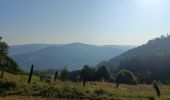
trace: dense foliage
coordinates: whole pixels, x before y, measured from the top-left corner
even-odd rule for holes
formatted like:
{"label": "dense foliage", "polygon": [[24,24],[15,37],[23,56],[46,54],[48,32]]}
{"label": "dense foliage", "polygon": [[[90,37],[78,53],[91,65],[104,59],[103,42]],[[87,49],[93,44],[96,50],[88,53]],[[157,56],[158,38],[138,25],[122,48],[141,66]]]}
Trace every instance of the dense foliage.
{"label": "dense foliage", "polygon": [[168,35],[166,36],[162,36],[159,38],[158,38],[151,40],[146,44],[133,49],[126,52],[121,55],[116,57],[105,63],[105,64],[114,70],[116,70],[127,69],[131,71],[139,78],[140,82],[150,83],[154,80],[159,80],[164,83],[170,83],[170,66],[169,68],[170,62],[170,36]]}
{"label": "dense foliage", "polygon": [[107,68],[109,67],[107,67],[103,65],[104,66],[99,66],[96,72],[95,76],[97,80],[102,80],[102,79],[106,80],[110,80],[112,75],[111,76],[111,71]]}
{"label": "dense foliage", "polygon": [[[154,80],[162,80],[160,81],[164,83],[168,83],[169,80],[170,82],[170,76],[169,71],[170,73],[170,66],[169,68],[170,62],[170,54],[166,53],[167,54],[161,54],[149,55],[145,57],[137,57],[125,60],[124,61],[120,63],[120,68],[125,68],[132,71],[133,73],[134,71],[134,74],[138,76],[142,83],[142,81],[143,81],[147,83],[151,83],[153,79]],[[125,66],[127,67],[122,67]]]}
{"label": "dense foliage", "polygon": [[69,79],[73,81],[82,80],[83,80],[83,77],[87,78],[86,79],[86,81],[112,81],[110,80],[114,81],[111,79],[115,79],[112,77],[114,77],[111,72],[111,71],[108,67],[103,65],[104,66],[100,66],[96,68],[88,66],[89,65],[85,65],[82,69],[83,70],[79,70],[71,71],[69,74]]}
{"label": "dense foliage", "polygon": [[95,68],[91,67],[90,67],[87,65],[85,65],[82,70],[81,72],[81,76],[83,79],[84,77],[86,81],[93,81],[95,77],[94,78],[95,74],[95,70],[96,72]]}
{"label": "dense foliage", "polygon": [[[73,81],[77,81],[77,76],[78,77],[80,77],[81,71],[82,70],[77,70],[69,72],[69,79]],[[81,79],[78,80],[79,82],[80,80]]]}
{"label": "dense foliage", "polygon": [[18,64],[12,59],[7,55],[8,53],[9,46],[8,45],[6,42],[2,41],[2,37],[0,37],[0,66],[2,71],[2,69],[9,72],[16,73],[21,72],[21,70],[19,68]]}
{"label": "dense foliage", "polygon": [[137,79],[133,73],[127,70],[122,70],[118,72],[116,76],[116,81],[119,85],[119,83],[132,84],[137,84]]}

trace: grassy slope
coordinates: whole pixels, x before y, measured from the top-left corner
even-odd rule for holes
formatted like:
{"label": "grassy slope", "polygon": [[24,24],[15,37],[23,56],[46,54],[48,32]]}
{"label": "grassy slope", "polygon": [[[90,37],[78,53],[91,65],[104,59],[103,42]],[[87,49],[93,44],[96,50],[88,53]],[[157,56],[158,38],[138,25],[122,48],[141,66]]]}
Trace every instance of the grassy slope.
{"label": "grassy slope", "polygon": [[[3,80],[10,81],[18,83],[26,83],[28,79],[28,75],[22,75],[18,74],[17,76],[17,74],[13,74],[6,72],[4,72],[4,75]],[[32,82],[39,82],[39,77],[33,76],[32,78]],[[0,72],[1,74],[1,70]]]}
{"label": "grassy slope", "polygon": [[32,82],[31,84],[27,84],[27,80],[28,76],[26,75],[13,75],[5,72],[4,76],[4,80],[8,81],[12,81],[18,85],[14,88],[9,89],[2,92],[0,92],[0,94],[6,96],[4,97],[0,96],[0,100],[10,100],[12,97],[12,100],[23,100],[23,98],[26,100],[52,100],[55,98],[65,98],[70,99],[74,98],[81,99],[99,99],[104,100],[108,99],[131,100],[139,100],[158,99],[165,100],[170,99],[170,86],[162,85],[160,85],[160,87],[162,95],[160,98],[157,98],[154,90],[151,85],[122,85],[117,89],[115,88],[115,84],[108,83],[104,82],[92,82],[88,83],[84,88],[82,85],[82,83],[78,82],[79,83],[67,82],[53,82],[49,83],[41,82],[39,81],[39,77],[33,76]]}

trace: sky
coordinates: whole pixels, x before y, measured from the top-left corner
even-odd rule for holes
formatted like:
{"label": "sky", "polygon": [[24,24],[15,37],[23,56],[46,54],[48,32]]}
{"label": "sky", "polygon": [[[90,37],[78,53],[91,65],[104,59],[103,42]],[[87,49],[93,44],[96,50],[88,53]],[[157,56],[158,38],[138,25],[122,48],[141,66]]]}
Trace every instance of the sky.
{"label": "sky", "polygon": [[170,0],[0,0],[0,34],[9,45],[23,44],[38,43],[55,44],[59,44],[77,42],[92,44],[101,45],[140,45],[145,43],[149,40],[170,33]]}

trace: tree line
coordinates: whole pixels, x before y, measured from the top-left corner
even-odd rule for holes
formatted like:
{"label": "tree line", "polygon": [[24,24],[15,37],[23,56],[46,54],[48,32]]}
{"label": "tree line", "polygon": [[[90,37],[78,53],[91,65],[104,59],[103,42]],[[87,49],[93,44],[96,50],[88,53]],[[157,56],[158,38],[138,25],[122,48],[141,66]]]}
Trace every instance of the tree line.
{"label": "tree line", "polygon": [[155,80],[159,81],[164,84],[170,84],[170,62],[170,35],[166,35],[168,36],[161,36],[160,38],[156,38],[152,40],[148,41],[148,43],[137,47],[126,52],[114,58],[109,61],[104,63],[106,65],[110,68],[115,72],[119,71],[122,69],[126,69],[134,73],[138,78],[140,83],[148,83],[148,84],[152,83],[153,80]]}
{"label": "tree line", "polygon": [[[123,69],[114,74],[111,71],[108,67],[104,65],[97,67],[91,67],[87,65],[86,65],[80,70],[70,71],[65,67],[61,70],[56,70],[56,72],[52,75],[45,75],[45,72],[39,71],[37,75],[39,75],[41,81],[45,81],[49,79],[53,81],[58,81],[56,80],[65,81],[82,82],[85,87],[86,82],[98,81],[101,82],[108,82],[120,84],[122,83],[125,84],[137,84],[138,82],[138,78],[131,72],[127,70]],[[31,67],[30,73],[32,72],[32,68]]]}
{"label": "tree line", "polygon": [[160,54],[152,54],[145,56],[136,57],[130,58],[123,60],[120,64],[120,69],[126,69],[131,71],[139,78],[141,83],[143,82],[148,83],[152,83],[153,80],[161,81],[162,83],[169,84],[170,82],[170,72],[169,74],[170,69],[169,64],[170,66],[170,53],[164,53]]}

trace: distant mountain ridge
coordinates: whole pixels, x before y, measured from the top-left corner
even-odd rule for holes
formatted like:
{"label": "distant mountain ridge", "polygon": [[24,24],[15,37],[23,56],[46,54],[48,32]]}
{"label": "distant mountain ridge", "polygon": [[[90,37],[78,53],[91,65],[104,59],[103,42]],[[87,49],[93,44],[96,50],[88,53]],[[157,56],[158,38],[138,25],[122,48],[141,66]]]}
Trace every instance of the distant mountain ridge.
{"label": "distant mountain ridge", "polygon": [[50,45],[46,44],[27,44],[25,45],[14,45],[10,46],[9,53],[9,55],[14,55],[18,54],[25,53],[33,51],[39,50],[48,46]]}
{"label": "distant mountain ridge", "polygon": [[116,45],[117,46],[99,46],[86,44],[80,43],[73,43],[69,44],[32,44],[15,46],[11,46],[9,53],[12,58],[17,61],[21,68],[25,70],[29,70],[31,64],[33,64],[35,65],[37,69],[60,69],[64,67],[64,66],[68,66],[69,69],[72,70],[80,69],[83,65],[87,64],[93,66],[100,62],[100,61],[107,60],[124,52],[129,49],[135,47],[133,46],[120,46],[120,47]]}

